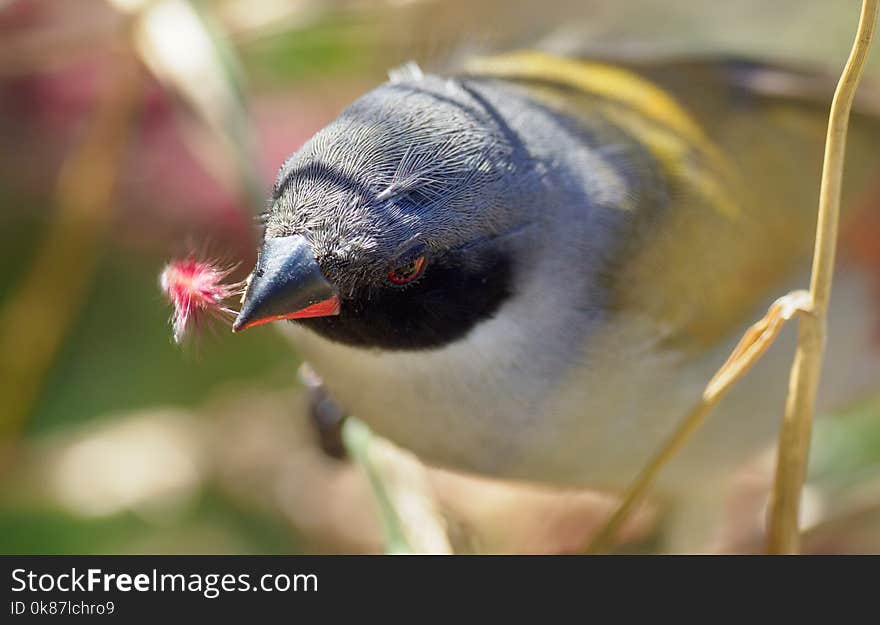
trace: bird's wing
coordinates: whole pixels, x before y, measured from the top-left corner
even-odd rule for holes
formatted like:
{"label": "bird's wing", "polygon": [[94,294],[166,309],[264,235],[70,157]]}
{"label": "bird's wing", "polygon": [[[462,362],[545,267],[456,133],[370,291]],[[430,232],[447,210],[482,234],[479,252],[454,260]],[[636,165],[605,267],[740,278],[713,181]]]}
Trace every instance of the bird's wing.
{"label": "bird's wing", "polygon": [[[799,276],[805,277],[813,238],[828,105],[834,84],[833,77],[730,58],[641,60],[629,58],[619,63],[556,56],[539,52],[521,52],[474,61],[470,71],[541,88],[556,84],[572,93],[589,95],[606,104],[600,113],[650,149],[665,171],[671,200],[666,207],[646,207],[623,254],[616,290],[616,309],[648,314],[664,331],[665,341],[677,349],[695,351],[741,330],[762,306],[766,306]],[[845,205],[860,204],[875,175],[880,169],[880,124],[871,113],[872,103],[880,100],[865,90],[859,104],[864,113],[853,118],[845,184]],[[858,219],[857,211],[848,210],[847,220]]]}

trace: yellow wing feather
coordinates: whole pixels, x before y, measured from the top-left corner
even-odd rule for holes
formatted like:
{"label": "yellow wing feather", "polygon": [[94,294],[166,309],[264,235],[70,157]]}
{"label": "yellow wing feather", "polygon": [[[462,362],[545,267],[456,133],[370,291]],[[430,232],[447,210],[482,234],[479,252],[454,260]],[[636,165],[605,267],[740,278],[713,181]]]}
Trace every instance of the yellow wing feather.
{"label": "yellow wing feather", "polygon": [[[816,201],[827,110],[816,90],[820,82],[792,72],[796,82],[812,85],[809,97],[789,92],[781,95],[747,84],[761,73],[762,66],[703,60],[610,64],[561,57],[539,52],[522,52],[474,60],[466,67],[470,73],[516,82],[532,89],[536,97],[552,105],[567,97],[573,101],[567,110],[585,119],[604,118],[647,147],[663,170],[672,194],[672,204],[644,230],[635,233],[623,265],[616,294],[618,311],[635,311],[654,320],[669,347],[687,352],[736,334],[800,275],[806,275],[815,221]],[[850,205],[880,168],[880,123],[864,115],[853,123],[845,189]],[[548,98],[545,87],[555,84],[564,89]],[[578,102],[565,91],[582,96]]]}

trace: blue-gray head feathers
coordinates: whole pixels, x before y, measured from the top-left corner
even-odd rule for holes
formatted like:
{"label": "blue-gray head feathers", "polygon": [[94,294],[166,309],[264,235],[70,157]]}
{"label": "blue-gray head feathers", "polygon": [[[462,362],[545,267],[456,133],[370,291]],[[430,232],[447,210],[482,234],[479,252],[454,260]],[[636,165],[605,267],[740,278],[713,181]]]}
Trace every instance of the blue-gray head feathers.
{"label": "blue-gray head feathers", "polygon": [[526,159],[516,158],[521,149],[515,136],[468,83],[430,76],[382,85],[348,107],[336,120],[319,132],[281,167],[266,222],[267,238],[300,234],[308,239],[327,276],[344,282],[370,272],[385,272],[389,261],[413,248],[442,251],[509,228],[515,216],[501,206],[515,191]]}

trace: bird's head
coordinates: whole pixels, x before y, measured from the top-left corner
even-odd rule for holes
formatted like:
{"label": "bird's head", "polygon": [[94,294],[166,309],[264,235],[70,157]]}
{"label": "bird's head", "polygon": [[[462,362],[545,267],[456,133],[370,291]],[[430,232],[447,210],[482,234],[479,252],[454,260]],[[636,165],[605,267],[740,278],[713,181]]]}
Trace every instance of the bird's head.
{"label": "bird's head", "polygon": [[239,330],[272,320],[293,319],[330,339],[352,345],[390,349],[423,349],[437,347],[462,336],[482,320],[491,317],[511,292],[515,255],[509,251],[509,240],[527,221],[522,188],[528,166],[516,137],[478,91],[464,82],[428,76],[384,84],[359,99],[295,153],[280,169],[267,215],[262,248],[234,329]]}

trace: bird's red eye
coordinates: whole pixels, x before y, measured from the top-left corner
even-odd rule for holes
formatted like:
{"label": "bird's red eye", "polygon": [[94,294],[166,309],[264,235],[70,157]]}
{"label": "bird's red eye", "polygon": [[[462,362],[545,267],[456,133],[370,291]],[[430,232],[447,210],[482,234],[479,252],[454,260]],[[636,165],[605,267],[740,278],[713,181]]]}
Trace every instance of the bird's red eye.
{"label": "bird's red eye", "polygon": [[426,260],[424,256],[422,256],[396,267],[389,273],[388,278],[393,284],[400,285],[408,283],[414,280],[420,276],[425,268]]}

